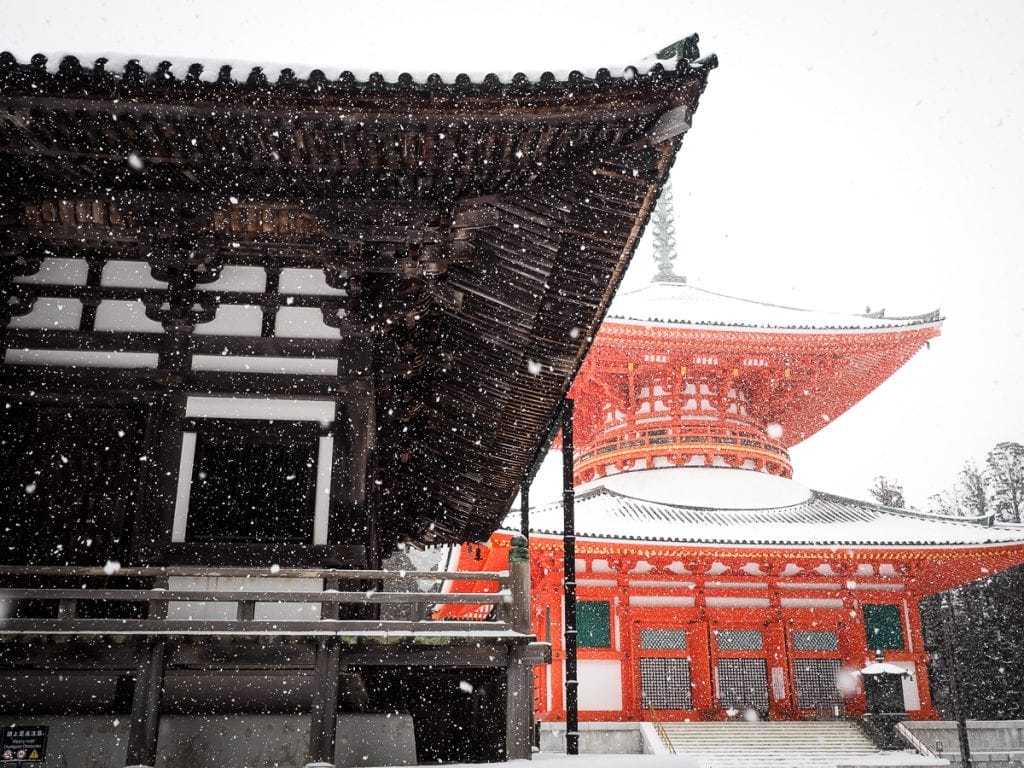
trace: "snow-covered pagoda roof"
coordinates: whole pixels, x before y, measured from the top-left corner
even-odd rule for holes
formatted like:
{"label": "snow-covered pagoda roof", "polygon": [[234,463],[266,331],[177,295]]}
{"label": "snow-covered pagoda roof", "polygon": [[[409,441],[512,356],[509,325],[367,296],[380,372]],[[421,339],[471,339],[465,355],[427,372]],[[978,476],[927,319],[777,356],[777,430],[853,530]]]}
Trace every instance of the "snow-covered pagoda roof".
{"label": "snow-covered pagoda roof", "polygon": [[[578,489],[575,504],[576,533],[579,537],[633,542],[788,547],[963,547],[1024,542],[1024,527],[958,518],[943,518],[908,510],[897,509],[810,490],[794,481],[757,472],[733,469],[692,467],[635,471],[596,480]],[[560,501],[530,510],[530,531],[540,535],[562,535],[563,510]],[[514,529],[518,524],[518,512],[511,513],[505,525]]]}
{"label": "snow-covered pagoda roof", "polygon": [[618,323],[667,324],[675,326],[746,328],[781,332],[836,331],[886,331],[939,324],[942,319],[938,310],[918,315],[899,317],[886,317],[884,311],[852,314],[802,309],[744,299],[697,288],[679,278],[672,280],[656,280],[642,288],[618,294],[609,311],[606,321]]}

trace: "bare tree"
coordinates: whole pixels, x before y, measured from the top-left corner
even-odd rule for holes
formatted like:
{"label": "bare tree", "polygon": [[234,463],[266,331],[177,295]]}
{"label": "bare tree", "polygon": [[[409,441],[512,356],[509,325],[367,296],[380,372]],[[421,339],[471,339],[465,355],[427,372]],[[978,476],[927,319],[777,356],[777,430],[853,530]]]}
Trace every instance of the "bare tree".
{"label": "bare tree", "polygon": [[875,478],[873,486],[869,490],[869,492],[876,502],[886,506],[901,509],[905,508],[905,499],[902,485],[897,481],[881,475]]}
{"label": "bare tree", "polygon": [[990,451],[986,460],[992,491],[992,506],[999,519],[1006,522],[1021,523],[1024,510],[1024,445],[1013,442],[1001,442]]}

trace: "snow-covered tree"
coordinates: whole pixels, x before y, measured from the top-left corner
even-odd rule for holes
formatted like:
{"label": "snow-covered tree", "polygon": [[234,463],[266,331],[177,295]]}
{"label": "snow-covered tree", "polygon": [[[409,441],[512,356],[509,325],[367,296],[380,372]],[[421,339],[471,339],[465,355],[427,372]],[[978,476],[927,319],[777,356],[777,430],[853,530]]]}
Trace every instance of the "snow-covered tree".
{"label": "snow-covered tree", "polygon": [[874,482],[869,492],[876,502],[885,506],[903,509],[905,506],[905,500],[902,484],[895,480],[882,475],[880,475],[874,478]]}
{"label": "snow-covered tree", "polygon": [[990,451],[986,460],[992,493],[992,507],[999,519],[1006,522],[1021,523],[1024,510],[1024,445],[1014,442],[1001,442]]}
{"label": "snow-covered tree", "polygon": [[958,507],[961,513],[968,516],[984,516],[990,512],[990,503],[989,499],[991,492],[988,474],[979,468],[974,460],[968,460],[959,474],[959,483],[955,491],[959,503]]}

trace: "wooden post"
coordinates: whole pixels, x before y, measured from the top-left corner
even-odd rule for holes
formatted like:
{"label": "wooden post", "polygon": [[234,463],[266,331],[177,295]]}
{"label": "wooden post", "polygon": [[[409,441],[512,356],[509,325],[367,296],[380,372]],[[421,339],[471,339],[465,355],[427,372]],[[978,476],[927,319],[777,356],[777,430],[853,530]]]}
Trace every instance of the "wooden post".
{"label": "wooden post", "polygon": [[156,756],[164,675],[165,644],[163,640],[152,640],[140,646],[125,765],[129,768],[152,768],[156,763]]}
{"label": "wooden post", "polygon": [[[507,672],[506,701],[506,759],[530,759],[532,754],[531,741],[533,714],[533,678],[532,669],[525,659],[525,644],[518,644],[510,650]],[[510,587],[512,594],[510,624],[513,631],[527,635],[531,634],[530,619],[530,564],[527,537],[517,536],[511,540],[509,559]]]}
{"label": "wooden post", "polygon": [[341,650],[339,638],[335,637],[319,639],[316,650],[316,669],[312,694],[309,751],[309,760],[305,768],[333,768],[337,725],[337,715]]}
{"label": "wooden post", "polygon": [[530,532],[529,513],[530,515],[529,496],[529,483],[524,481],[521,485],[520,495],[521,503],[521,535],[528,538]]}
{"label": "wooden post", "polygon": [[563,499],[564,597],[565,608],[564,631],[565,659],[566,754],[577,755],[579,751],[576,607],[574,490],[573,401],[566,398],[562,412]]}

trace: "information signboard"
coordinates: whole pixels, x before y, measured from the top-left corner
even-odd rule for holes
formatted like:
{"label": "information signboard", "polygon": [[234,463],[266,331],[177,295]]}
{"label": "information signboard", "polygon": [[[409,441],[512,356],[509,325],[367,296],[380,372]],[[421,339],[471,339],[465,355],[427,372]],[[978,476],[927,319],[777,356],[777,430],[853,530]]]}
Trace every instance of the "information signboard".
{"label": "information signboard", "polygon": [[49,726],[39,725],[15,725],[5,727],[0,742],[0,762],[4,763],[15,762],[42,762],[45,758]]}

